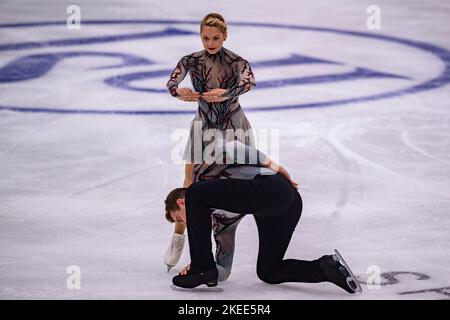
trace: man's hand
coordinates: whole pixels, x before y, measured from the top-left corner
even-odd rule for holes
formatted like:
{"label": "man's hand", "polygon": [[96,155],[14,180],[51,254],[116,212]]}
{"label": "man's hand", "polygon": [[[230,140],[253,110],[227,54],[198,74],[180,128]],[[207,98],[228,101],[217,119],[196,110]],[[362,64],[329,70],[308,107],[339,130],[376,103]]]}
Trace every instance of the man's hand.
{"label": "man's hand", "polygon": [[276,172],[281,174],[284,178],[288,180],[295,189],[298,189],[299,186],[298,183],[293,180],[286,169],[271,159],[269,157],[266,162],[266,163],[263,164],[263,166],[272,170]]}
{"label": "man's hand", "polygon": [[179,275],[186,275],[187,273],[190,269],[190,264],[186,265],[179,273]]}
{"label": "man's hand", "polygon": [[200,93],[192,91],[190,88],[177,88],[176,92],[177,94],[177,98],[183,101],[190,102],[194,102],[198,100],[200,96]]}
{"label": "man's hand", "polygon": [[288,180],[295,189],[298,189],[298,183],[293,180],[285,168],[280,165],[278,165],[278,171],[282,176]]}
{"label": "man's hand", "polygon": [[228,90],[224,89],[216,88],[218,89],[213,89],[210,91],[202,94],[201,96],[205,101],[210,102],[220,102],[224,101],[228,99],[228,97],[222,97],[222,95]]}

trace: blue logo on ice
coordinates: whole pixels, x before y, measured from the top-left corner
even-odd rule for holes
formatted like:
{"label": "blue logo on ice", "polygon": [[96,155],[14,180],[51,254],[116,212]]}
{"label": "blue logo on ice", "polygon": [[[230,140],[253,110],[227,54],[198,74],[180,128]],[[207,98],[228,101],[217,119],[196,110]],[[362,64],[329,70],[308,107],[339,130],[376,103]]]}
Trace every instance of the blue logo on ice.
{"label": "blue logo on ice", "polygon": [[[271,106],[246,107],[246,111],[265,111],[317,107],[325,107],[385,99],[432,89],[443,86],[450,82],[450,51],[432,44],[372,33],[356,32],[324,28],[279,24],[253,23],[229,23],[235,26],[269,28],[277,30],[302,31],[324,33],[381,41],[431,53],[444,64],[444,69],[439,75],[420,83],[415,83],[403,88],[380,93],[375,93],[358,96],[307,103]],[[100,70],[142,66],[158,67],[157,61],[137,55],[106,51],[79,50],[35,53],[21,56],[0,67],[0,89],[2,85],[43,78],[60,61],[75,57],[103,57],[118,59],[120,63],[100,66],[92,69]],[[148,20],[108,20],[104,21],[84,21],[83,25],[124,25],[128,24],[157,25],[169,25],[164,30],[149,32],[34,42],[0,44],[0,52],[18,52],[30,49],[42,49],[92,45],[144,39],[160,39],[166,37],[198,36],[197,32],[172,27],[176,25],[196,25],[198,21]],[[338,83],[353,80],[387,79],[413,82],[411,77],[392,72],[383,72],[365,67],[355,66],[349,71],[315,75],[300,76],[273,80],[258,81],[255,90],[259,90],[316,84]],[[172,69],[163,68],[150,71],[130,72],[106,77],[103,82],[114,89],[153,94],[168,94],[164,86]],[[192,113],[192,111],[169,108],[162,110],[128,110],[129,108],[88,109],[84,108],[56,108],[29,106],[0,105],[0,109],[26,112],[76,113],[142,115],[163,114],[177,114]],[[296,53],[292,53],[282,58],[270,60],[251,61],[254,70],[267,68],[288,66],[295,67],[302,65],[346,66],[340,62]],[[64,25],[66,22],[38,22],[32,23],[0,24],[0,29],[15,28],[27,28]],[[140,80],[149,80],[162,85],[157,87],[135,85]]]}

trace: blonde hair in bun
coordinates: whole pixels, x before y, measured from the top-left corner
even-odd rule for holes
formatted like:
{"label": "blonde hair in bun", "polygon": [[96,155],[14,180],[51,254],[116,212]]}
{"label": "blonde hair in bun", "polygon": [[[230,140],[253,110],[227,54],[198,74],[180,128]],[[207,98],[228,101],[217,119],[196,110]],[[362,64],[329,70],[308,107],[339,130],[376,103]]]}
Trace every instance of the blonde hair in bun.
{"label": "blonde hair in bun", "polygon": [[223,16],[217,13],[209,13],[201,20],[200,31],[201,33],[204,26],[216,27],[218,29],[224,34],[226,35],[227,31],[227,25]]}

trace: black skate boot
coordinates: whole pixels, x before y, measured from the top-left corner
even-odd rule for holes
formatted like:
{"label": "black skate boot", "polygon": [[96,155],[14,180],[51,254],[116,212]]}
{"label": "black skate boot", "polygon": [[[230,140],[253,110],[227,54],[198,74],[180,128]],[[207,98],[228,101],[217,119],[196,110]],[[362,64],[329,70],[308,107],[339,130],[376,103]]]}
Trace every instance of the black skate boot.
{"label": "black skate boot", "polygon": [[202,270],[198,269],[190,269],[186,275],[178,275],[172,278],[173,285],[179,288],[192,289],[197,287],[205,283],[208,287],[213,287],[217,286],[218,271],[215,265],[213,267],[206,269]]}
{"label": "black skate boot", "polygon": [[360,285],[348,266],[342,257],[335,248],[335,254],[329,255],[324,256],[319,259],[319,264],[322,270],[327,278],[327,280],[335,284],[351,294],[357,293],[361,293],[362,289]]}

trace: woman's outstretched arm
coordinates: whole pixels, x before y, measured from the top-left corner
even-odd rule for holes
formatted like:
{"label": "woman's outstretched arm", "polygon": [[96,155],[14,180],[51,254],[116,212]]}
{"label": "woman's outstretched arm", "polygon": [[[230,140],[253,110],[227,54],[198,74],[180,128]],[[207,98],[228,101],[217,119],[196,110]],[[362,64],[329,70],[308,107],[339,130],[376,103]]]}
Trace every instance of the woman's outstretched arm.
{"label": "woman's outstretched arm", "polygon": [[189,70],[188,65],[188,56],[184,56],[178,63],[171,75],[167,83],[167,87],[171,95],[183,101],[197,101],[200,95],[199,93],[195,92],[188,88],[178,88],[179,84],[183,81],[186,75]]}

